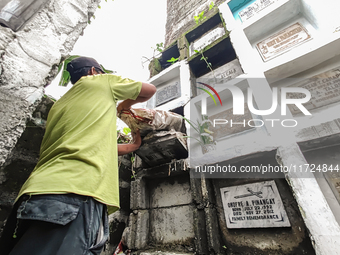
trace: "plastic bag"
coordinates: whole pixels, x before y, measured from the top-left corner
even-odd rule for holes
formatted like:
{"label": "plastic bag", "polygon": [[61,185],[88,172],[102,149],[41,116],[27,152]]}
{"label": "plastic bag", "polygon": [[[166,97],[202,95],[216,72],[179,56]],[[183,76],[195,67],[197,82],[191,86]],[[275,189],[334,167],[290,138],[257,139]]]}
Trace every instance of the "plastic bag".
{"label": "plastic bag", "polygon": [[184,121],[181,115],[175,113],[162,110],[148,109],[132,109],[128,110],[124,110],[118,113],[118,117],[124,122],[128,125],[132,132],[139,128],[142,136],[144,136],[151,131],[160,130],[168,130],[168,131],[172,130],[185,133],[185,128]]}

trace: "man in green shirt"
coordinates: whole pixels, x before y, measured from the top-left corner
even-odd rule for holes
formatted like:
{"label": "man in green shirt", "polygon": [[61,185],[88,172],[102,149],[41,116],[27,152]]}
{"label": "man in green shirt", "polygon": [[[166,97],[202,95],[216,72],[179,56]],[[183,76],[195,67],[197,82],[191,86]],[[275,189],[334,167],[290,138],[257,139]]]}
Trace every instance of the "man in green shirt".
{"label": "man in green shirt", "polygon": [[[41,145],[39,162],[19,192],[16,205],[17,215],[11,216],[15,226],[14,231],[6,226],[0,245],[0,250],[6,250],[5,254],[27,254],[28,250],[30,255],[47,254],[100,254],[108,235],[107,206],[110,213],[119,209],[118,155],[123,155],[138,149],[141,143],[139,131],[133,135],[134,142],[130,144],[117,145],[116,116],[117,111],[128,109],[135,103],[147,101],[157,91],[153,85],[122,78],[111,74],[105,74],[100,65],[93,58],[80,57],[71,61],[67,67],[74,85],[67,93],[54,104],[49,113],[47,121],[45,134]],[[12,234],[14,238],[5,238]],[[123,101],[117,106],[119,99]],[[7,250],[1,246],[7,245]]]}

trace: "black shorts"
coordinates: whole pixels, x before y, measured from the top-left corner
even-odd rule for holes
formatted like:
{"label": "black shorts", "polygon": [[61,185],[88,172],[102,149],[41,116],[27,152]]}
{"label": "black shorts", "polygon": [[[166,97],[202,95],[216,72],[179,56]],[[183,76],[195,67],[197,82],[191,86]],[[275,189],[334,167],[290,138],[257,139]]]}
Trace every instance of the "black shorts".
{"label": "black shorts", "polygon": [[43,195],[25,196],[19,200],[7,221],[0,243],[1,254],[20,255],[24,254],[37,255],[66,255],[77,254],[85,255],[100,254],[104,246],[109,234],[107,211],[106,206],[90,197],[81,196],[72,194],[54,195]]}

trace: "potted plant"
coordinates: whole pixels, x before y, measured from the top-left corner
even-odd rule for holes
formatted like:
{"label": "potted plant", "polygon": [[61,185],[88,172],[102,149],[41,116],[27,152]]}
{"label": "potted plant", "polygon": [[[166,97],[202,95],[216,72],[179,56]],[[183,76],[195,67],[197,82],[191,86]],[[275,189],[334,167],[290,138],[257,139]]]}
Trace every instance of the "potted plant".
{"label": "potted plant", "polygon": [[202,117],[202,121],[197,120],[197,124],[184,117],[183,118],[184,120],[188,122],[193,129],[198,133],[199,137],[199,139],[190,136],[186,136],[189,138],[193,138],[198,141],[201,146],[203,154],[207,153],[216,149],[216,141],[214,141],[214,137],[212,136],[213,132],[209,129],[210,125],[212,125],[212,121],[208,119],[208,116],[204,115]]}

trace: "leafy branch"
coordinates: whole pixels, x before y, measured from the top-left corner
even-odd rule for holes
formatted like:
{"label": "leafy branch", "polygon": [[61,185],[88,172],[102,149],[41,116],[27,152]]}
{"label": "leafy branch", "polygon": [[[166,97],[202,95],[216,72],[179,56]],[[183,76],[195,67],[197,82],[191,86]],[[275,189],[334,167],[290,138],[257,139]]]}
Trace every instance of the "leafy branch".
{"label": "leafy branch", "polygon": [[207,18],[204,16],[204,11],[203,11],[196,16],[194,16],[194,17],[196,24],[198,24]]}
{"label": "leafy branch", "polygon": [[164,47],[163,42],[159,43],[156,43],[156,48],[150,47],[153,49],[155,50],[153,51],[157,51],[161,53],[162,51],[163,53]]}
{"label": "leafy branch", "polygon": [[[206,16],[204,16],[204,11],[203,11],[196,16],[194,16],[194,21],[195,19],[196,24],[200,24],[199,23],[204,21],[206,18]],[[209,11],[216,8],[214,4],[214,2],[212,2],[209,4],[209,8],[208,12]]]}
{"label": "leafy branch", "polygon": [[[58,73],[57,73],[58,75],[61,70],[62,72],[62,74],[58,85],[61,86],[67,86],[67,85],[69,82],[71,77],[70,76],[69,72],[67,71],[67,67],[68,63],[72,61],[74,59],[81,56],[77,55],[72,55],[67,58],[62,62],[59,64],[58,69]],[[114,71],[106,69],[101,65],[102,68],[105,73],[114,73]]]}
{"label": "leafy branch", "polygon": [[[141,62],[142,66],[144,69],[144,65],[146,62],[150,62],[157,58],[156,57],[155,52],[158,52],[159,54],[163,52],[164,48],[164,46],[163,42],[159,43],[156,43],[156,48],[152,47],[150,47],[154,50],[153,53],[153,57],[151,59],[147,57],[143,56],[142,55]],[[143,63],[143,58],[146,59]]]}

